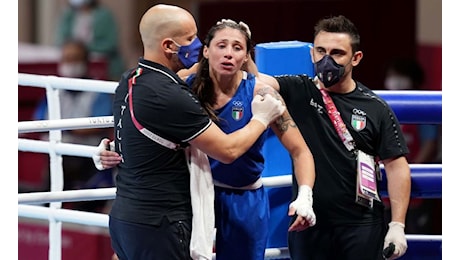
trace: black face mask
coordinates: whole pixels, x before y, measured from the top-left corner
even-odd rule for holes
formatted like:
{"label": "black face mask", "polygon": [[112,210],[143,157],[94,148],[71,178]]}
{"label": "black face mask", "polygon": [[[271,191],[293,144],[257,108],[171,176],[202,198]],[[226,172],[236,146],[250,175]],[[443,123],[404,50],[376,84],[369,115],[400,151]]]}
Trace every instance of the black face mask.
{"label": "black face mask", "polygon": [[323,83],[326,88],[330,87],[335,84],[338,83],[341,78],[344,74],[345,69],[343,65],[337,64],[334,60],[330,55],[325,55],[322,59],[315,63],[315,72],[318,77]]}

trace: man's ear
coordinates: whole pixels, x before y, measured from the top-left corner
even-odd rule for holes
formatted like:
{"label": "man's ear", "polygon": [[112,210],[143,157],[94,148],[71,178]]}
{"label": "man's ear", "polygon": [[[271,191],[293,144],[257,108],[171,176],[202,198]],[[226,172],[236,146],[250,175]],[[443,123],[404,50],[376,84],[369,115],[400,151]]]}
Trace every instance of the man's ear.
{"label": "man's ear", "polygon": [[363,53],[362,51],[358,51],[354,53],[352,60],[352,66],[357,66],[360,62],[363,57]]}
{"label": "man's ear", "polygon": [[164,38],[162,42],[161,43],[161,44],[163,51],[168,52],[178,52],[171,47],[175,44],[174,43],[171,39],[167,38],[165,40]]}

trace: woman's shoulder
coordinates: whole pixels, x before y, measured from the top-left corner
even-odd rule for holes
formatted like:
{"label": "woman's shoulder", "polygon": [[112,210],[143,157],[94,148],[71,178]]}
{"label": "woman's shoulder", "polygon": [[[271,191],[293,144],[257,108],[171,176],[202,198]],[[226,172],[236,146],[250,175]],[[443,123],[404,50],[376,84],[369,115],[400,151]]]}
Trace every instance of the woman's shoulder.
{"label": "woman's shoulder", "polygon": [[278,94],[277,90],[270,85],[263,81],[258,79],[257,77],[254,77],[255,82],[254,89],[254,94],[259,94],[263,95],[268,93],[273,95],[277,95]]}

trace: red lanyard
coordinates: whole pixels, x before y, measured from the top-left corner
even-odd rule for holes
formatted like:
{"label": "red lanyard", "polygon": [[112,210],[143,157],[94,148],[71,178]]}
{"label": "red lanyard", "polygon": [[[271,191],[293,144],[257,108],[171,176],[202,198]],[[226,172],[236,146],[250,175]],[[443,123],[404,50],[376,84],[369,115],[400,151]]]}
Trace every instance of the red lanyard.
{"label": "red lanyard", "polygon": [[139,131],[146,136],[152,140],[166,147],[171,149],[176,150],[180,148],[180,145],[172,142],[157,135],[141,125],[137,120],[134,115],[134,112],[132,102],[132,88],[135,83],[136,78],[142,73],[142,68],[138,68],[135,73],[135,75],[131,77],[128,81],[129,92],[128,97],[129,95],[129,107],[131,118],[134,124]]}
{"label": "red lanyard", "polygon": [[354,143],[353,137],[351,135],[343,121],[340,115],[340,113],[333,102],[332,98],[331,98],[326,90],[322,88],[318,88],[321,92],[324,103],[325,103],[328,115],[334,126],[336,131],[341,139],[346,148],[350,151],[351,151],[355,148]]}
{"label": "red lanyard", "polygon": [[132,88],[133,84],[135,84],[136,77],[138,77],[142,72],[142,68],[140,68],[136,70],[135,75],[131,77],[128,81],[129,93],[129,108],[131,117],[133,122],[137,129],[141,131],[144,127],[138,122],[134,115],[133,107],[132,102]]}

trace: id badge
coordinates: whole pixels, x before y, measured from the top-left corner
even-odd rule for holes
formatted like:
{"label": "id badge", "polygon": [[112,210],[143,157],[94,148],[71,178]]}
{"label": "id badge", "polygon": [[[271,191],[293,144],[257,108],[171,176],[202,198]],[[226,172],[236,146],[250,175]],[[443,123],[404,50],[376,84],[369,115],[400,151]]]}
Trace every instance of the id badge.
{"label": "id badge", "polygon": [[380,201],[377,190],[377,180],[375,164],[374,157],[359,150],[358,149],[357,158],[357,187],[356,202],[361,205],[372,207],[374,199]]}

